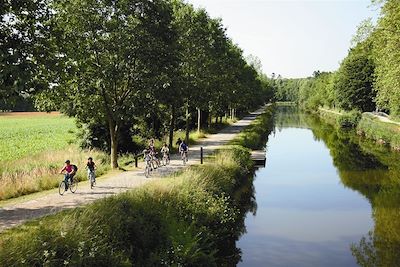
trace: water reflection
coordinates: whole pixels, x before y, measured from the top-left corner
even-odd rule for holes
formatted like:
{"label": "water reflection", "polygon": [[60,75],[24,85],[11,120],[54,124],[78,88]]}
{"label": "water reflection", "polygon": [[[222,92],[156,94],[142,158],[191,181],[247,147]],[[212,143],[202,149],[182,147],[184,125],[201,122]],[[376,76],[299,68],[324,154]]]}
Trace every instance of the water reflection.
{"label": "water reflection", "polygon": [[243,266],[352,266],[356,265],[367,266],[400,266],[400,171],[399,154],[361,138],[353,132],[343,131],[313,116],[303,114],[291,107],[278,108],[275,118],[276,134],[268,143],[267,168],[258,173],[255,183],[258,211],[256,217],[248,216],[245,222],[249,232],[238,242],[243,251]]}

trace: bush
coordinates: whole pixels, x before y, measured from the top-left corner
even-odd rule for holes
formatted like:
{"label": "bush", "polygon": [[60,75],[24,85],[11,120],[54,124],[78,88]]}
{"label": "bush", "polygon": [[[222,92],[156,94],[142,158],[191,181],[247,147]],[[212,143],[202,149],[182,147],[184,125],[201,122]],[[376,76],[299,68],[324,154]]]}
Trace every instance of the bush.
{"label": "bush", "polygon": [[353,110],[349,112],[344,114],[343,115],[338,117],[337,120],[338,126],[342,128],[356,128],[362,116],[360,111],[356,110]]}
{"label": "bush", "polygon": [[208,164],[189,168],[174,177],[157,181],[120,195],[100,200],[83,208],[78,208],[42,218],[4,232],[0,238],[0,266],[61,266],[65,265],[78,266],[221,266],[226,258],[232,258],[232,252],[226,252],[226,242],[233,239],[233,243],[243,231],[243,222],[246,211],[241,208],[245,196],[250,201],[251,195],[241,193],[249,190],[238,189],[244,186],[251,188],[252,179],[249,179],[249,171],[252,167],[249,150],[238,147],[232,147],[217,154],[213,162]]}

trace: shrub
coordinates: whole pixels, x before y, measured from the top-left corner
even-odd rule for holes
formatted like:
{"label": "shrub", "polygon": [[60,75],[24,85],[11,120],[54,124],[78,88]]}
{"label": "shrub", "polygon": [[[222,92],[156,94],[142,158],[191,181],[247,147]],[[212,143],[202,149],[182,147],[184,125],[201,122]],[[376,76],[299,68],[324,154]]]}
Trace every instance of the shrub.
{"label": "shrub", "polygon": [[356,110],[353,110],[349,112],[342,115],[337,118],[337,122],[340,128],[353,128],[357,127],[358,123],[361,119],[361,112]]}

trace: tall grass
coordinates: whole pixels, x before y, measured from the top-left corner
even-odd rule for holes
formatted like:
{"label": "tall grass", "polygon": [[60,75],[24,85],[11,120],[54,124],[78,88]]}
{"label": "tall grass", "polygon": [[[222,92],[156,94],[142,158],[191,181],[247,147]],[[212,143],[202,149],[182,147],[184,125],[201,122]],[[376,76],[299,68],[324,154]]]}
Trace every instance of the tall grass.
{"label": "tall grass", "polygon": [[254,150],[261,149],[265,147],[269,135],[273,129],[274,125],[274,107],[270,106],[247,127],[231,142],[231,144],[238,145]]}
{"label": "tall grass", "polygon": [[75,146],[69,145],[64,151],[54,150],[47,151],[31,156],[12,161],[0,162],[0,200],[3,200],[16,197],[57,187],[62,177],[59,172],[63,166],[66,159],[69,159],[74,164],[78,166],[78,171],[76,177],[79,181],[86,179],[85,165],[86,161],[89,156],[93,157],[97,166],[97,175],[104,174],[109,168],[109,157],[103,153],[98,151],[82,151]]}
{"label": "tall grass", "polygon": [[400,151],[400,125],[384,122],[383,122],[376,118],[371,115],[363,114],[363,116],[357,127],[358,133],[363,135],[368,138],[376,141],[379,143],[387,145],[396,150]]}
{"label": "tall grass", "polygon": [[7,266],[215,266],[224,266],[238,263],[226,263],[238,253],[228,250],[227,242],[233,245],[243,230],[244,211],[240,206],[244,201],[251,202],[250,196],[239,192],[246,192],[246,190],[237,190],[242,186],[250,187],[252,180],[249,176],[252,165],[249,152],[244,148],[234,147],[218,154],[212,163],[187,169],[171,178],[158,181],[120,195],[100,200],[85,207],[66,211],[39,219],[7,231],[0,236],[0,266]]}

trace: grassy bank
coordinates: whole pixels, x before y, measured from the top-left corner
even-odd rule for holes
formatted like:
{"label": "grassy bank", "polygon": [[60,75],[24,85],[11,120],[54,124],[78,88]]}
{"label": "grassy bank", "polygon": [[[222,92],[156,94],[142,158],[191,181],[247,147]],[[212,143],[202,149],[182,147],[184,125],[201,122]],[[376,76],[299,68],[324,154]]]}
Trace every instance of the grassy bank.
{"label": "grassy bank", "polygon": [[400,126],[395,124],[380,121],[379,119],[371,115],[367,114],[363,114],[362,118],[357,126],[357,132],[362,135],[379,143],[384,144],[389,146],[395,150],[400,151]]}
{"label": "grassy bank", "polygon": [[[178,266],[220,266],[229,265],[226,261],[231,261],[237,253],[228,250],[227,242],[232,244],[243,231],[243,220],[244,216],[243,203],[250,203],[251,180],[249,176],[252,165],[249,152],[245,148],[233,147],[218,154],[210,164],[192,167],[170,178],[148,184],[143,187],[123,194],[98,201],[85,207],[66,211],[39,219],[7,231],[0,236],[0,266]],[[249,190],[243,189],[244,185]]]}
{"label": "grassy bank", "polygon": [[268,137],[274,126],[273,123],[274,117],[273,112],[274,114],[274,107],[269,105],[263,113],[259,116],[247,127],[231,142],[231,144],[238,145],[245,147],[249,149],[255,150],[264,148],[267,142]]}
{"label": "grassy bank", "polygon": [[366,113],[361,114],[356,112],[343,112],[339,113],[321,109],[319,112],[319,116],[329,123],[334,124],[339,127],[346,128],[352,128],[356,129],[357,134],[383,145],[386,145],[395,150],[400,151],[400,126],[396,124],[381,121],[373,115]]}

